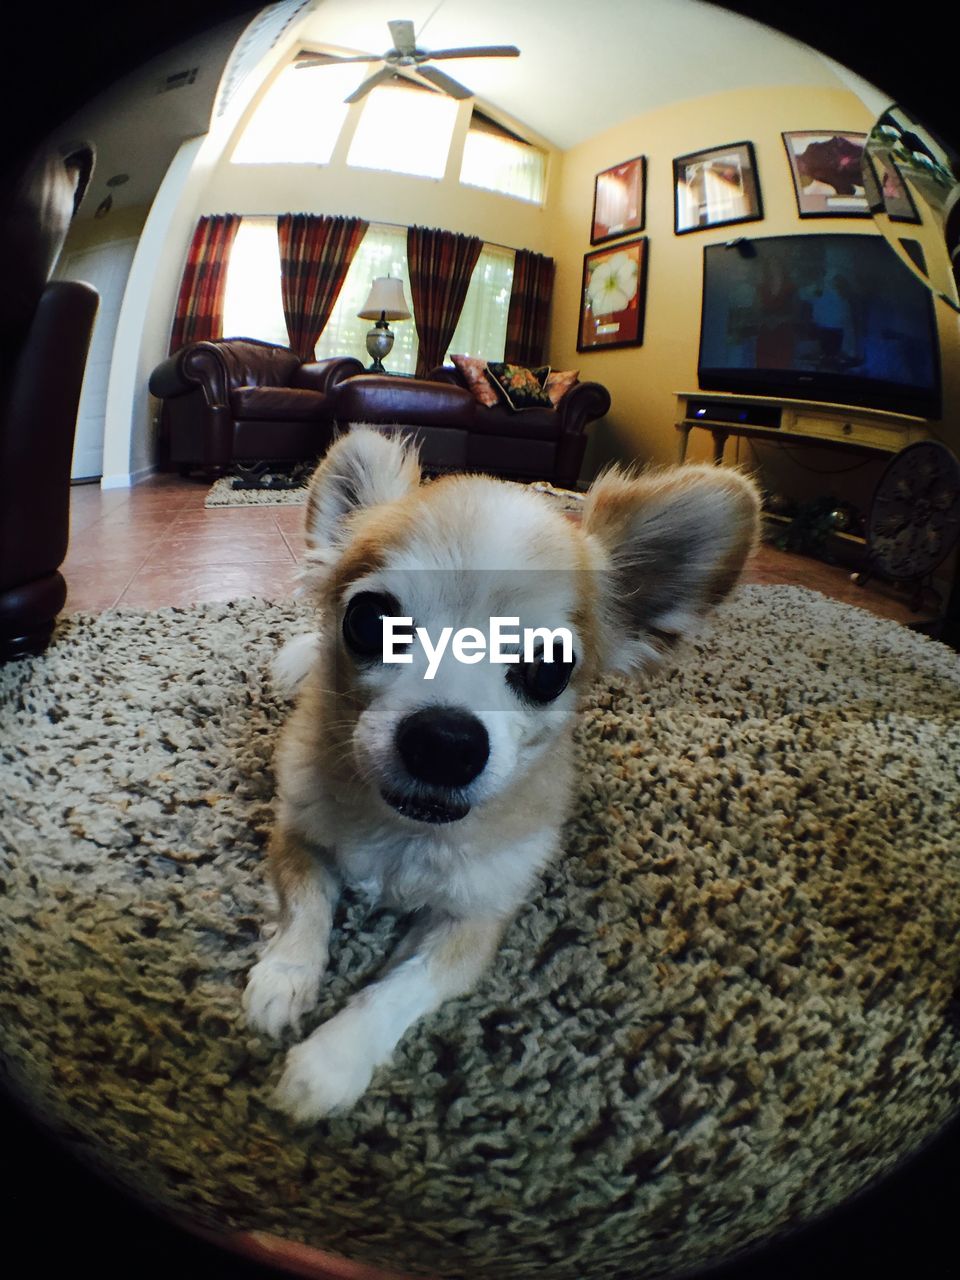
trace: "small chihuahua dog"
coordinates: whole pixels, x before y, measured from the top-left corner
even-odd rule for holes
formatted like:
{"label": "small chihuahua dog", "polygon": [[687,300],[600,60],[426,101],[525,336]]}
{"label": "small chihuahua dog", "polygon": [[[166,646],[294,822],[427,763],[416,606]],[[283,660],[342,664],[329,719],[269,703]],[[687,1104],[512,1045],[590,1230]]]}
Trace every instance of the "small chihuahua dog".
{"label": "small chihuahua dog", "polygon": [[[288,1054],[274,1104],[301,1123],[355,1103],[408,1029],[446,1000],[471,991],[495,954],[502,933],[553,853],[574,792],[571,735],[578,696],[601,672],[633,672],[650,666],[733,588],[758,535],[759,505],[754,484],[733,470],[696,465],[634,475],[611,469],[592,484],[579,523],[531,488],[484,476],[449,475],[422,486],[416,453],[397,437],[357,425],[334,443],[313,477],[307,503],[305,588],[320,608],[321,632],[288,643],[276,662],[276,674],[298,700],[277,751],[278,811],[268,859],[279,908],[278,928],[250,974],[243,1000],[248,1025],[273,1037],[298,1021],[317,1002],[338,893],[344,883],[359,886],[376,902],[414,917],[411,928],[383,973]],[[484,632],[504,643],[485,660]]]}

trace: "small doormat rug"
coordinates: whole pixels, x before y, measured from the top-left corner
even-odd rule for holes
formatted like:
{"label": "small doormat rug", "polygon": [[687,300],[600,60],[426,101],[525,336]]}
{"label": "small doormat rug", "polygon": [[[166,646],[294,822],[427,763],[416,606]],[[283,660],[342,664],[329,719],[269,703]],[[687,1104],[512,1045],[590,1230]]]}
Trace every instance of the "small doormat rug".
{"label": "small doormat rug", "polygon": [[214,482],[206,496],[204,504],[206,508],[263,505],[300,505],[305,504],[310,473],[300,478],[300,482],[292,487],[234,487],[237,477],[229,475],[221,477]]}
{"label": "small doormat rug", "polygon": [[[206,508],[258,505],[305,505],[310,476],[309,472],[302,477],[302,483],[293,488],[234,488],[236,477],[230,476],[221,477],[211,486],[204,503]],[[580,510],[586,495],[573,490],[561,489],[545,481],[532,482],[532,487],[548,495],[563,505],[564,509],[572,511]]]}
{"label": "small doormat rug", "polygon": [[[153,1203],[219,1230],[261,1230],[385,1266],[444,1277],[573,1280],[674,1276],[820,1215],[915,1151],[960,1108],[960,805],[960,669],[952,651],[896,625],[796,587],[745,587],[655,680],[602,682],[587,699],[577,737],[581,780],[562,853],[509,930],[494,967],[475,994],[451,1003],[415,1028],[352,1111],[299,1130],[265,1105],[282,1067],[282,1047],[249,1032],[240,1018],[240,994],[263,920],[264,850],[271,821],[273,747],[287,709],[270,690],[267,665],[281,643],[310,624],[304,604],[255,602],[74,616],[61,623],[48,654],[0,671],[0,881],[0,1056],[7,1079],[69,1141]],[[307,1033],[377,971],[401,925],[349,896],[338,913],[329,975]]]}

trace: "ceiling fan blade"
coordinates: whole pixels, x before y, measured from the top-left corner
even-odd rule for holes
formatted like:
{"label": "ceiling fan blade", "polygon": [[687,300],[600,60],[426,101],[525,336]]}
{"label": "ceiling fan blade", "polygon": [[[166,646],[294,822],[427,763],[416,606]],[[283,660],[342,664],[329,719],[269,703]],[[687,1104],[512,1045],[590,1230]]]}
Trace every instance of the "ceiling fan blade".
{"label": "ceiling fan blade", "polygon": [[358,101],[365,96],[375,87],[386,80],[391,79],[395,74],[393,69],[388,66],[384,66],[375,73],[363,81],[354,92],[344,99],[344,102],[349,104]]}
{"label": "ceiling fan blade", "polygon": [[294,66],[299,67],[382,61],[380,54],[342,56],[323,52],[303,51],[295,57]]}
{"label": "ceiling fan blade", "polygon": [[431,60],[470,57],[515,57],[520,55],[520,51],[516,46],[498,46],[468,47],[431,51],[428,56]]}
{"label": "ceiling fan blade", "polygon": [[400,54],[409,54],[413,52],[416,46],[414,27],[413,22],[408,20],[395,20],[387,22],[395,48]]}
{"label": "ceiling fan blade", "polygon": [[428,66],[417,66],[416,73],[430,82],[455,99],[464,99],[474,96],[472,91],[439,69]]}

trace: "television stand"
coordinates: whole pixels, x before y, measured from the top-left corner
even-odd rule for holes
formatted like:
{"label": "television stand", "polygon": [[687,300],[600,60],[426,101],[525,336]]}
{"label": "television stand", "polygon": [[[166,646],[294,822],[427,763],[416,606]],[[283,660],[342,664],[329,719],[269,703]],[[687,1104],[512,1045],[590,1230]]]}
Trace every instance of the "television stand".
{"label": "television stand", "polygon": [[680,434],[678,462],[684,463],[690,433],[695,427],[709,430],[713,437],[713,462],[722,463],[725,445],[729,436],[762,439],[766,441],[833,447],[894,455],[911,443],[933,439],[926,419],[881,410],[807,401],[706,392],[677,392],[678,410],[676,427]]}

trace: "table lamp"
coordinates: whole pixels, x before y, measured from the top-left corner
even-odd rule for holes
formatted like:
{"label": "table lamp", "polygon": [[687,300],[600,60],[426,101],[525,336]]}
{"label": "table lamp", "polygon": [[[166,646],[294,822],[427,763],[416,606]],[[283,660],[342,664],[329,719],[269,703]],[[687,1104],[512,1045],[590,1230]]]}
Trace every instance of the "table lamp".
{"label": "table lamp", "polygon": [[359,318],[376,320],[366,336],[366,350],[373,360],[368,371],[384,373],[383,359],[389,354],[394,344],[395,336],[389,327],[388,321],[409,319],[412,315],[406,304],[401,279],[389,277],[374,278],[369,295],[361,311],[357,313]]}

